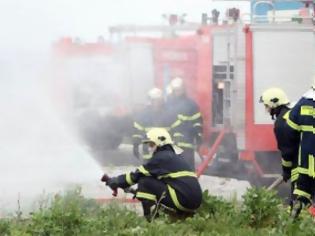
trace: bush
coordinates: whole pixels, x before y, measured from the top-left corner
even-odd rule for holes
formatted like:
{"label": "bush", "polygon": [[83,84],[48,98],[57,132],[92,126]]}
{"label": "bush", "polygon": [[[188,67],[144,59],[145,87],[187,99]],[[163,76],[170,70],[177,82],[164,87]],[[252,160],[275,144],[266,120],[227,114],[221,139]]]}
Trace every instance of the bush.
{"label": "bush", "polygon": [[0,235],[3,236],[7,236],[11,235],[10,225],[10,221],[5,219],[0,219]]}
{"label": "bush", "polygon": [[223,198],[210,195],[209,194],[208,190],[207,190],[203,192],[203,194],[202,203],[200,208],[199,208],[197,213],[201,216],[204,217],[217,217],[218,215],[222,215],[222,214],[227,216],[234,215],[236,206],[233,203],[223,199]]}
{"label": "bush", "polygon": [[174,220],[166,215],[162,214],[151,223],[148,223],[143,217],[121,205],[114,202],[105,206],[97,204],[94,200],[85,199],[81,194],[81,190],[78,188],[56,196],[45,201],[49,204],[41,204],[39,208],[29,218],[23,219],[18,216],[10,219],[4,219],[0,220],[0,236],[66,236],[70,235],[83,236],[99,236],[108,235],[112,236],[147,235],[153,236],[168,235],[185,235],[190,236],[199,235],[224,235],[229,236],[233,235],[260,236],[268,235],[272,236],[297,235],[315,235],[315,230],[314,223],[311,217],[307,214],[294,223],[290,218],[285,208],[280,205],[280,199],[277,198],[274,192],[270,192],[265,189],[252,188],[245,194],[243,204],[230,202],[218,197],[210,196],[206,190],[203,194],[203,199],[201,207],[193,217],[174,221]]}
{"label": "bush", "polygon": [[276,192],[272,191],[268,191],[267,189],[263,188],[254,188],[249,189],[243,197],[244,200],[242,208],[242,214],[244,222],[251,226],[256,228],[259,227],[270,226],[274,226],[278,221],[278,217],[280,212],[280,208],[281,200],[277,197]]}
{"label": "bush", "polygon": [[50,206],[46,208],[40,208],[37,212],[32,213],[30,221],[27,228],[27,232],[33,235],[59,235],[68,236],[77,235],[85,230],[88,218],[94,214],[99,210],[99,206],[93,201],[89,200],[83,198],[80,188],[76,188],[65,193],[65,195],[55,195],[51,202]]}

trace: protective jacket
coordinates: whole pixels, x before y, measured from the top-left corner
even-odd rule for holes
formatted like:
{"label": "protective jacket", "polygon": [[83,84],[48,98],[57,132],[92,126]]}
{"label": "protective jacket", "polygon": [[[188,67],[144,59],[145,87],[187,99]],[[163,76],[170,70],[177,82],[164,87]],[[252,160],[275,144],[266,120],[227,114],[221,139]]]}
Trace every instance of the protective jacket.
{"label": "protective jacket", "polygon": [[289,114],[289,108],[285,106],[281,106],[279,112],[276,116],[277,117],[275,123],[274,127],[274,131],[276,138],[279,151],[280,150],[282,158],[282,166],[283,172],[287,173],[291,173],[291,182],[295,182],[298,176],[297,169],[298,156],[299,142],[299,135],[296,131],[291,129],[286,120]]}
{"label": "protective jacket", "polygon": [[[132,142],[135,148],[140,145],[142,141],[145,137],[146,133],[147,132],[154,127],[159,127],[169,129],[170,122],[171,122],[169,117],[168,117],[166,113],[166,109],[163,105],[160,110],[153,109],[153,107],[149,105],[144,109],[140,112],[134,115],[133,129],[132,138]],[[147,159],[151,158],[151,156],[148,152],[147,148],[144,145],[143,150],[143,159]]]}
{"label": "protective jacket", "polygon": [[184,148],[194,149],[194,145],[195,141],[200,142],[202,133],[202,117],[198,107],[196,103],[191,99],[184,95],[183,96],[177,97],[172,98],[172,100],[168,105],[168,114],[171,120],[172,120],[171,124],[170,129],[173,135],[175,143],[180,147],[186,149]]}
{"label": "protective jacket", "polygon": [[171,206],[175,206],[176,210],[187,212],[192,212],[200,206],[202,197],[202,193],[201,188],[195,173],[191,169],[184,159],[180,155],[176,155],[171,145],[165,145],[158,148],[153,154],[152,158],[145,164],[136,169],[136,171],[118,176],[117,179],[117,187],[126,188],[139,182],[136,197],[141,200],[148,200],[156,202],[158,201],[160,196],[156,196],[153,188],[151,192],[141,186],[141,179],[146,178],[160,181],[165,187],[165,194],[170,198],[172,202]]}
{"label": "protective jacket", "polygon": [[157,110],[153,109],[153,107],[151,106],[147,106],[140,112],[139,113],[134,115],[134,121],[133,125],[134,131],[133,137],[136,141],[138,137],[139,139],[139,144],[143,138],[144,138],[146,133],[150,128],[155,127],[162,127],[167,128],[170,122],[165,114],[165,109],[163,106],[161,109]]}
{"label": "protective jacket", "polygon": [[295,190],[294,189],[294,194],[305,198],[311,200],[312,195],[314,195],[315,187],[315,91],[311,88],[298,102],[292,109],[289,114],[287,120],[288,125],[299,134],[300,140],[299,146],[298,165],[297,171],[299,175],[297,182],[297,186]]}

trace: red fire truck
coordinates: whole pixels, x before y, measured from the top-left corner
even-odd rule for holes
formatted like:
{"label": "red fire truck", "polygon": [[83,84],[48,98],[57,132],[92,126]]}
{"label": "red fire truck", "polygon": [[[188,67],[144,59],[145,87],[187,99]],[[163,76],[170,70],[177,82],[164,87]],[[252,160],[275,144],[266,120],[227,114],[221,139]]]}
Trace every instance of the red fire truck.
{"label": "red fire truck", "polygon": [[[68,38],[64,38],[55,44],[55,60],[58,67],[60,81],[77,81],[84,80],[86,85],[74,91],[73,96],[82,89],[79,99],[84,100],[83,90],[89,90],[89,86],[94,86],[93,94],[89,97],[89,106],[96,106],[99,110],[106,107],[106,122],[96,121],[86,129],[92,132],[88,135],[102,137],[103,143],[93,144],[96,149],[98,145],[108,148],[118,146],[131,123],[129,116],[133,109],[141,109],[147,90],[153,86],[157,86],[165,90],[172,77],[179,76],[184,79],[188,94],[198,103],[204,120],[204,128],[203,132],[205,147],[199,150],[203,161],[197,170],[198,174],[205,173],[231,177],[249,178],[255,183],[269,183],[280,174],[280,157],[274,137],[272,120],[258,101],[263,90],[270,87],[282,87],[292,101],[296,101],[309,86],[314,72],[315,52],[314,26],[310,20],[301,17],[298,21],[283,18],[279,21],[274,17],[256,22],[253,16],[249,24],[242,18],[230,24],[176,24],[161,26],[122,26],[110,27],[113,42],[99,41],[95,43],[84,43]],[[97,89],[104,92],[104,97],[93,98]],[[74,104],[77,108],[85,104],[81,100],[81,104]],[[80,103],[75,99],[69,99],[75,103]],[[87,112],[91,117],[91,110]],[[101,130],[101,123],[105,129]]]}

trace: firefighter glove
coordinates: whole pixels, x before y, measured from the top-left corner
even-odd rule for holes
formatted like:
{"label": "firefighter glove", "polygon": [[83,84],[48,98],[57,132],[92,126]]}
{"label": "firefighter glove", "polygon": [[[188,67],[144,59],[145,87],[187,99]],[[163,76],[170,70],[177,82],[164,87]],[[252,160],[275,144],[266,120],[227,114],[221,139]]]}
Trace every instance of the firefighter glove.
{"label": "firefighter glove", "polygon": [[291,170],[286,168],[283,168],[282,176],[285,183],[286,182],[291,178]]}
{"label": "firefighter glove", "polygon": [[117,177],[111,177],[113,178],[109,178],[106,182],[106,185],[110,187],[111,189],[116,190],[119,186],[119,182]]}

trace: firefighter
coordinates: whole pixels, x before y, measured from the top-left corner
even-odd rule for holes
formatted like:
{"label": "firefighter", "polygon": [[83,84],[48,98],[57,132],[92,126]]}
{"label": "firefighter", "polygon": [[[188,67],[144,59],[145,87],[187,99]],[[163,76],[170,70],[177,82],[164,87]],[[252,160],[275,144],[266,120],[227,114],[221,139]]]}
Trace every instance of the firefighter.
{"label": "firefighter", "polygon": [[183,80],[178,77],[173,79],[170,83],[172,90],[172,97],[171,102],[168,102],[168,114],[172,120],[170,128],[172,134],[176,145],[183,149],[184,151],[182,155],[192,168],[193,169],[195,168],[194,157],[195,147],[195,143],[198,147],[201,143],[202,137],[202,119],[201,114],[198,107],[196,103],[186,95],[186,93]]}
{"label": "firefighter", "polygon": [[[139,147],[147,131],[153,127],[167,127],[169,124],[165,111],[165,105],[162,91],[158,88],[152,88],[148,93],[148,97],[150,102],[148,106],[143,109],[138,113],[134,115],[133,130],[132,138],[133,146],[133,153],[135,157],[140,158],[140,154]],[[146,145],[143,145],[142,156],[145,160],[149,159],[151,156]]]}
{"label": "firefighter", "polygon": [[292,109],[289,114],[287,120],[288,125],[299,134],[300,140],[299,145],[298,166],[297,171],[299,175],[296,184],[294,191],[296,198],[291,215],[294,219],[298,217],[302,209],[309,206],[314,196],[315,188],[315,119],[315,78],[311,88],[309,89]]}
{"label": "firefighter", "polygon": [[260,102],[264,104],[266,110],[271,116],[272,120],[275,120],[274,127],[274,133],[276,138],[278,149],[280,150],[282,158],[281,162],[282,164],[282,173],[283,179],[286,183],[290,178],[291,182],[291,191],[289,200],[290,202],[290,207],[292,208],[294,198],[293,193],[295,184],[298,177],[297,169],[297,165],[299,142],[299,138],[297,132],[291,129],[287,124],[286,119],[289,113],[290,108],[288,107],[289,103],[287,96],[282,89],[278,88],[269,88],[263,92],[261,97]]}
{"label": "firefighter", "polygon": [[182,150],[174,145],[170,135],[166,129],[162,128],[152,128],[146,135],[146,139],[142,142],[148,145],[153,155],[151,159],[145,164],[139,167],[133,172],[110,178],[106,182],[107,185],[114,190],[121,188],[125,189],[137,183],[138,185],[135,196],[142,204],[144,216],[150,221],[155,212],[152,211],[153,206],[156,206],[155,211],[161,205],[169,209],[173,210],[176,215],[190,215],[194,213],[196,209],[200,207],[202,196],[202,191],[195,173],[192,170],[186,162],[179,154]]}

